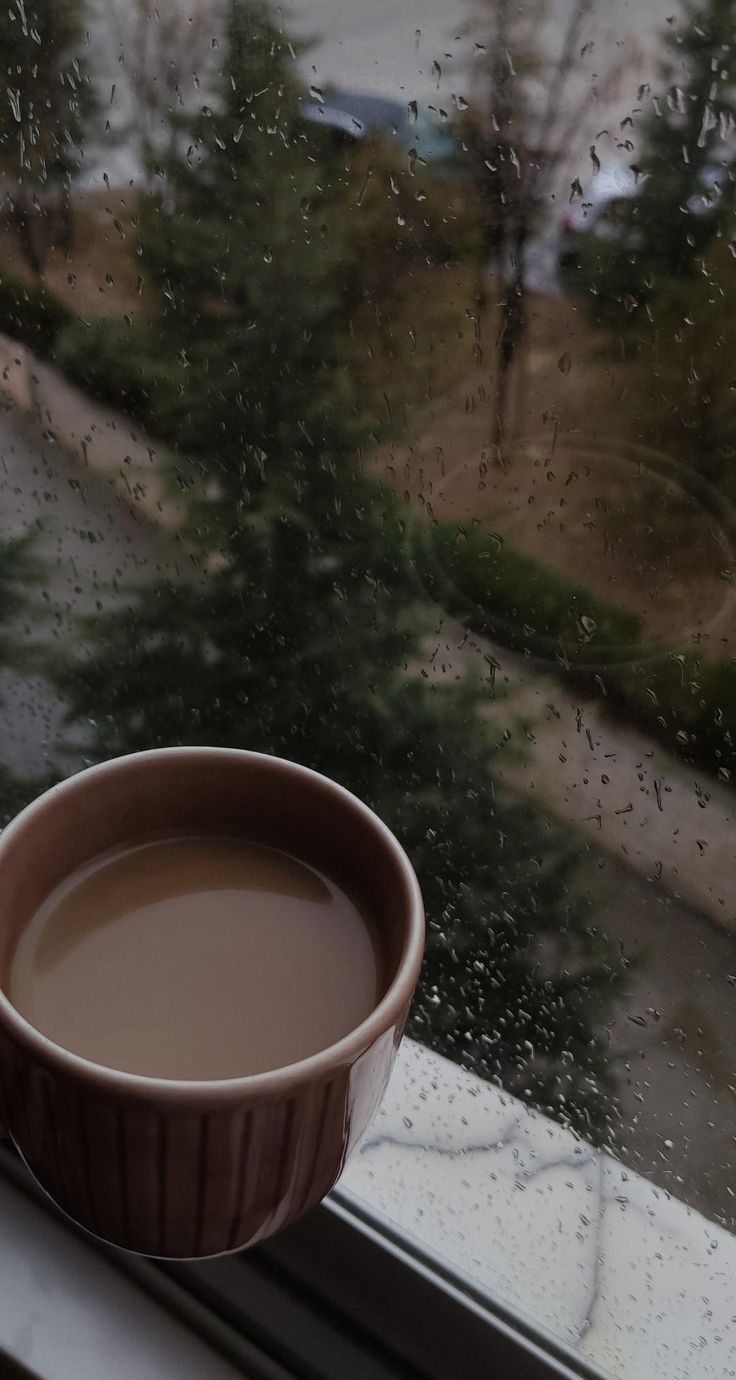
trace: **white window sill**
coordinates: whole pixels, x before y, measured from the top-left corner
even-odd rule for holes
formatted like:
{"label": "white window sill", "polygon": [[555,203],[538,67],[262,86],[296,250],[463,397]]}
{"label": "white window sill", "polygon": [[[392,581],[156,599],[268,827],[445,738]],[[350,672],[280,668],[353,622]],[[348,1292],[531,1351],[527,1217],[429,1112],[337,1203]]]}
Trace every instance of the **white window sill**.
{"label": "white window sill", "polygon": [[162,1380],[242,1380],[244,1372],[222,1358],[185,1325],[137,1287],[82,1238],[69,1231],[62,1218],[40,1206],[6,1178],[0,1177],[0,1244],[2,1255],[2,1286],[0,1290],[0,1349],[44,1380]]}
{"label": "white window sill", "polygon": [[[469,1317],[479,1300],[504,1328],[518,1316],[528,1347],[512,1365],[513,1375],[577,1373],[577,1368],[626,1380],[725,1380],[736,1372],[736,1317],[733,1304],[736,1238],[525,1105],[413,1043],[405,1040],[382,1109],[333,1197],[335,1212],[354,1205],[378,1223],[379,1268],[389,1264],[390,1242],[381,1234],[381,1222],[410,1255],[413,1243],[421,1255],[418,1271],[435,1261],[441,1290],[450,1288]],[[256,1251],[180,1271],[206,1284],[208,1317],[217,1318],[217,1295],[228,1296],[231,1335],[244,1328],[237,1366],[209,1347],[202,1334],[221,1347],[217,1324],[198,1328],[194,1312],[203,1306],[188,1296],[178,1318],[155,1298],[163,1294],[152,1266],[138,1271],[139,1285],[117,1267],[115,1253],[105,1256],[7,1178],[0,1176],[0,1235],[4,1284],[0,1294],[0,1348],[45,1380],[148,1380],[197,1380],[297,1373],[276,1363],[263,1367],[248,1344],[247,1316],[267,1333],[300,1332],[291,1355],[311,1344],[313,1368],[335,1353],[336,1339],[299,1319],[299,1297],[261,1294]],[[300,1263],[306,1286],[316,1285],[315,1266],[327,1267],[334,1302],[356,1290],[379,1343],[384,1341],[386,1316],[377,1316],[358,1264],[357,1242],[348,1234],[347,1248],[333,1270],[320,1225],[305,1224],[309,1238]],[[495,1341],[492,1331],[481,1336],[476,1374],[485,1374]],[[299,1242],[287,1235],[277,1239],[281,1264],[299,1255]],[[449,1344],[450,1355],[469,1329],[461,1317]],[[529,1371],[529,1347],[551,1363]],[[451,1376],[438,1354],[426,1374]],[[352,1344],[351,1369],[363,1362],[359,1337]],[[395,1303],[399,1308],[407,1274],[399,1280]],[[385,1373],[367,1358],[364,1374]]]}
{"label": "white window sill", "polygon": [[734,1309],[736,1238],[613,1159],[503,1092],[472,1077],[412,1041],[404,1041],[383,1107],[340,1183],[340,1191],[391,1222],[428,1253],[566,1344],[577,1354],[622,1380],[691,1380],[723,1380],[736,1374],[736,1313]]}

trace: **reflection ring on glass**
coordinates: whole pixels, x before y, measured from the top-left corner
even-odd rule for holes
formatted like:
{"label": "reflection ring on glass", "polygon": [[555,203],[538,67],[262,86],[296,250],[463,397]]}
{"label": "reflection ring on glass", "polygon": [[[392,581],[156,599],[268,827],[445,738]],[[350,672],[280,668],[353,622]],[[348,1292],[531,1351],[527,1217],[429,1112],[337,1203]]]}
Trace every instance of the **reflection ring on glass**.
{"label": "reflection ring on glass", "polygon": [[[436,483],[432,501],[442,524],[431,523],[417,503],[406,526],[407,555],[418,585],[460,624],[522,653],[533,663],[558,669],[570,664],[594,675],[615,664],[649,664],[689,645],[705,645],[736,620],[736,516],[721,494],[690,468],[651,448],[620,442],[608,446],[580,438],[550,452],[540,443],[509,454],[503,471],[489,461],[463,462]],[[471,571],[462,569],[463,546],[470,541],[486,542],[482,557]],[[685,583],[676,576],[683,559],[690,559],[698,578]],[[698,616],[679,624],[681,606],[686,595],[695,603]],[[600,589],[601,577],[612,590],[611,598],[594,591],[585,575],[586,563]],[[706,577],[710,606],[701,617],[701,585]],[[496,588],[487,578],[496,559]],[[565,571],[568,558],[576,566],[573,577]],[[523,543],[514,537],[521,530],[527,534]],[[622,597],[615,599],[618,579]],[[638,558],[640,568],[629,575]]]}

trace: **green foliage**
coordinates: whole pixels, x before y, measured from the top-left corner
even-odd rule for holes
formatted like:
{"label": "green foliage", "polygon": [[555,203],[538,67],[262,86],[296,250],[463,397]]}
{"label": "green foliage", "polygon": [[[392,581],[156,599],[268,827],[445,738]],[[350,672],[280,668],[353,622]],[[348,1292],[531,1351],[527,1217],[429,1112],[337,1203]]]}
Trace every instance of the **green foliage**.
{"label": "green foliage", "polygon": [[657,278],[675,278],[689,273],[697,256],[732,222],[736,186],[732,177],[736,156],[732,140],[724,136],[736,113],[736,50],[731,40],[736,26],[736,0],[687,0],[680,24],[666,28],[666,57],[661,71],[667,86],[659,108],[651,111],[643,132],[641,166],[647,177],[637,201],[643,243],[638,255],[641,273],[654,272]]}
{"label": "green foliage", "polygon": [[604,709],[662,742],[670,751],[729,780],[736,774],[736,662],[726,659],[707,659],[690,651],[664,650],[655,657],[646,657],[641,642],[641,621],[635,614],[599,599],[533,559],[507,547],[483,531],[440,525],[419,531],[414,545],[415,568],[422,584],[443,607],[476,632],[523,653],[553,661],[556,673],[584,692],[601,698]]}
{"label": "green foliage", "polygon": [[664,31],[665,55],[661,70],[664,85],[655,97],[646,87],[649,112],[643,125],[636,167],[643,173],[642,185],[611,236],[603,241],[589,234],[580,236],[578,284],[586,294],[592,318],[621,330],[634,324],[647,331],[647,319],[641,308],[649,307],[649,319],[658,323],[662,301],[668,304],[679,280],[690,281],[696,298],[699,261],[717,238],[733,238],[736,189],[736,150],[732,132],[736,106],[736,49],[731,40],[736,24],[736,0],[686,0],[682,21]]}
{"label": "green foliage", "polygon": [[644,660],[611,670],[604,678],[610,711],[621,714],[627,723],[636,723],[651,736],[660,740],[672,751],[686,760],[698,764],[728,780],[736,775],[736,662],[727,659],[707,660],[691,652],[681,653],[673,651],[652,662]]}
{"label": "green foliage", "polygon": [[[42,579],[42,569],[33,551],[32,539],[26,536],[0,542],[0,666],[4,670],[13,669],[21,672],[34,664],[34,655],[18,638],[16,625],[19,615],[28,609],[31,589]],[[0,761],[0,827],[4,826],[31,798],[50,782],[20,777]]]}
{"label": "green foliage", "polygon": [[57,336],[68,320],[68,314],[44,286],[28,286],[3,271],[0,274],[0,330],[14,339],[21,341],[43,357],[52,354]]}
{"label": "green foliage", "polygon": [[29,607],[31,589],[43,579],[43,569],[33,550],[33,538],[27,534],[21,537],[0,541],[0,665],[17,667],[27,663],[29,655],[18,640],[14,627],[19,615]]}
{"label": "green foliage", "polygon": [[[56,361],[67,374],[99,397],[126,405],[155,435],[194,460],[217,449],[221,483],[227,470],[239,494],[243,462],[266,466],[275,456],[313,445],[356,448],[362,439],[385,431],[393,405],[426,404],[431,391],[438,333],[448,340],[468,330],[461,270],[483,252],[468,184],[407,156],[380,135],[336,143],[324,128],[305,121],[291,42],[272,25],[265,6],[232,4],[228,12],[228,65],[212,103],[197,114],[172,114],[172,137],[149,171],[156,190],[143,198],[138,219],[138,253],[152,315],[137,315],[134,325],[114,319],[71,323],[57,343]],[[441,359],[445,381],[463,368],[463,350],[449,344]]]}
{"label": "green foliage", "polygon": [[600,237],[588,231],[579,232],[566,254],[561,270],[564,286],[568,291],[583,294],[586,313],[593,324],[607,327],[619,337],[624,337],[627,356],[635,355],[637,344],[631,333],[635,327],[641,328],[641,307],[647,296],[644,284],[642,266],[636,246],[636,235],[638,208],[632,201],[626,211],[617,215],[617,231],[610,236]]}
{"label": "green foliage", "polygon": [[4,827],[32,800],[52,783],[51,779],[21,777],[0,762],[0,828]]}
{"label": "green foliage", "polygon": [[89,644],[84,658],[66,669],[59,682],[74,717],[96,722],[95,756],[167,744],[202,742],[246,747],[288,756],[327,773],[366,799],[397,832],[419,870],[431,925],[427,956],[411,1031],[424,1041],[591,1131],[600,1130],[608,1107],[609,1077],[597,1028],[615,986],[613,968],[602,961],[586,928],[584,908],[573,892],[576,852],[562,833],[543,827],[531,808],[499,798],[490,769],[496,746],[470,691],[432,687],[406,669],[429,631],[430,608],[413,605],[398,517],[380,502],[376,487],[342,467],[339,474],[294,477],[291,496],[267,483],[223,548],[224,567],[207,570],[209,550],[200,551],[201,573],[189,583],[151,585],[122,613],[100,617],[87,629]]}
{"label": "green foliage", "polygon": [[228,68],[212,110],[181,122],[182,146],[161,165],[162,195],[148,200],[141,212],[141,255],[147,276],[159,289],[162,309],[145,358],[155,402],[156,430],[165,437],[175,432],[182,451],[195,457],[217,448],[222,478],[228,473],[239,490],[244,456],[269,465],[274,456],[311,444],[330,447],[349,436],[355,398],[342,351],[346,337],[339,315],[350,276],[346,216],[335,218],[322,233],[330,202],[341,189],[321,189],[320,170],[300,125],[299,92],[289,41],[273,27],[264,6],[232,4],[228,13]]}
{"label": "green foliage", "polygon": [[[128,607],[89,621],[82,653],[57,673],[71,716],[95,725],[91,755],[101,757],[161,744],[204,742],[261,749],[305,762],[344,783],[373,805],[401,837],[419,870],[429,914],[429,946],[411,1030],[420,1038],[589,1130],[602,1127],[609,1106],[610,1072],[598,1031],[617,976],[601,955],[572,886],[577,854],[566,836],[543,823],[530,807],[504,799],[492,777],[495,738],[479,714],[476,691],[434,686],[415,670],[433,626],[434,605],[418,588],[405,543],[404,511],[356,468],[356,449],[371,426],[353,355],[352,311],[388,311],[397,278],[364,264],[367,227],[389,254],[386,206],[395,217],[394,192],[356,184],[299,124],[297,83],[287,41],[258,5],[232,3],[221,88],[209,112],[180,127],[161,193],[141,215],[141,257],[145,273],[158,289],[160,312],[142,327],[122,366],[122,387],[134,391],[158,434],[178,444],[178,482],[191,499],[183,546],[190,559],[188,580],[154,583],[133,594]],[[106,326],[60,341],[60,359],[79,358],[94,379],[96,338],[107,380],[116,348]]]}
{"label": "green foliage", "polygon": [[[736,402],[733,361],[736,338],[736,264],[734,257],[736,178],[736,51],[731,40],[736,22],[736,0],[703,0],[685,5],[682,21],[667,28],[663,88],[656,97],[647,91],[648,107],[637,163],[646,175],[635,198],[622,202],[620,218],[606,239],[580,235],[580,281],[591,317],[616,331],[616,354],[627,359],[620,416],[628,437],[684,464],[713,487],[711,512],[720,498],[730,504],[736,496]],[[636,678],[620,690],[621,702],[656,732],[713,764],[712,711],[707,694],[699,720],[700,746],[691,740],[689,726],[702,695],[684,697],[675,677],[663,674],[656,695],[661,709],[653,714],[651,698],[641,699]],[[667,537],[687,543],[689,534],[669,531]]]}
{"label": "green foliage", "polygon": [[556,659],[560,665],[598,665],[616,656],[616,649],[630,648],[639,639],[640,621],[637,615],[598,598],[540,562],[512,548],[479,527],[468,529],[448,524],[438,524],[419,533],[416,550],[417,569],[430,593],[447,609],[482,634],[496,639],[503,645],[534,655]]}
{"label": "green foliage", "polygon": [[638,354],[630,366],[626,394],[629,429],[633,436],[686,463],[732,502],[736,496],[736,403],[733,362],[736,345],[736,261],[729,245],[717,241],[700,262],[698,277],[672,280],[652,306],[653,323],[638,335]]}
{"label": "green foliage", "polygon": [[145,326],[135,331],[122,319],[99,317],[88,321],[64,317],[65,324],[53,341],[53,361],[66,376],[92,396],[126,410],[144,424],[153,424],[155,417],[150,395],[149,377],[143,352],[137,347],[144,338]]}
{"label": "green foliage", "polygon": [[[39,277],[42,272],[44,250],[36,223],[43,208],[43,221],[64,242],[71,234],[69,203],[71,180],[81,163],[84,126],[95,104],[91,82],[85,65],[83,16],[80,0],[27,0],[6,10],[0,28],[0,71],[3,77],[4,98],[0,107],[0,166],[10,182],[6,203],[29,263]],[[59,226],[54,226],[53,209],[59,210]]]}

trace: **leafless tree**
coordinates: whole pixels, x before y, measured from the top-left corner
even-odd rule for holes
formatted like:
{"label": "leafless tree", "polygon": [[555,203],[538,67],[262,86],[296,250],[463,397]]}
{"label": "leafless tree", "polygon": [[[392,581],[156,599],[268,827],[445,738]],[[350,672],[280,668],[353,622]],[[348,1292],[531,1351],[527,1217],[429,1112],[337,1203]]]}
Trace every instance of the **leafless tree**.
{"label": "leafless tree", "polygon": [[134,139],[144,179],[153,177],[158,160],[172,154],[178,135],[175,113],[206,105],[212,82],[213,72],[219,65],[223,26],[222,5],[218,0],[113,0],[111,11],[121,67],[125,75],[130,95],[119,132],[125,139]]}
{"label": "leafless tree", "polygon": [[[492,394],[491,457],[502,463],[509,408],[512,365],[518,356],[526,325],[528,243],[539,222],[562,163],[579,139],[592,105],[613,88],[620,72],[620,63],[611,63],[603,78],[585,81],[586,45],[580,43],[593,0],[572,0],[557,54],[551,61],[541,56],[539,38],[549,14],[544,0],[521,7],[515,0],[483,0],[471,26],[484,40],[475,44],[474,89],[468,125],[468,141],[473,153],[483,210],[486,253],[500,296]],[[485,307],[485,281],[478,281],[478,313]]]}

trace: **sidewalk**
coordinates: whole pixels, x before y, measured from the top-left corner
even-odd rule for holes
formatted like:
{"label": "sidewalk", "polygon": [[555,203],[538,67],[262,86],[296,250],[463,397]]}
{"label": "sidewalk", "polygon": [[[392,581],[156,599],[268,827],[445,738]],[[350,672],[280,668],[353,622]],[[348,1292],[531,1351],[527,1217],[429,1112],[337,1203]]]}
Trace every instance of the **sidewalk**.
{"label": "sidewalk", "polygon": [[122,498],[143,511],[150,520],[169,529],[176,529],[184,519],[184,507],[173,499],[164,482],[161,463],[167,453],[165,446],[148,438],[132,420],[93,400],[69,382],[55,369],[41,361],[24,345],[0,334],[0,388],[12,405],[25,415],[35,416],[41,423],[45,438],[53,440],[99,474],[107,478]]}
{"label": "sidewalk", "polygon": [[[732,791],[699,770],[692,769],[632,729],[606,718],[599,702],[578,700],[555,676],[531,670],[523,658],[470,634],[448,618],[427,660],[427,671],[438,680],[471,673],[488,682],[488,656],[500,666],[495,683],[504,687],[507,697],[494,701],[488,712],[509,730],[511,752],[500,756],[493,768],[502,780],[615,856],[646,880],[652,880],[730,931],[736,934],[736,804]],[[22,346],[0,335],[0,382],[18,410],[40,416],[46,434],[111,484],[133,509],[142,511],[151,522],[173,532],[182,522],[185,508],[167,493],[160,469],[166,449],[150,440],[127,418],[92,400]]]}
{"label": "sidewalk", "polygon": [[488,658],[496,664],[495,685],[505,693],[488,704],[488,716],[507,730],[509,751],[501,754],[493,765],[495,774],[510,787],[620,859],[643,878],[654,882],[736,935],[736,801],[731,790],[696,768],[690,768],[636,731],[607,718],[599,702],[579,699],[555,676],[531,670],[522,657],[474,635],[448,618],[425,666],[436,680],[449,680],[460,674],[475,675],[491,689]]}

